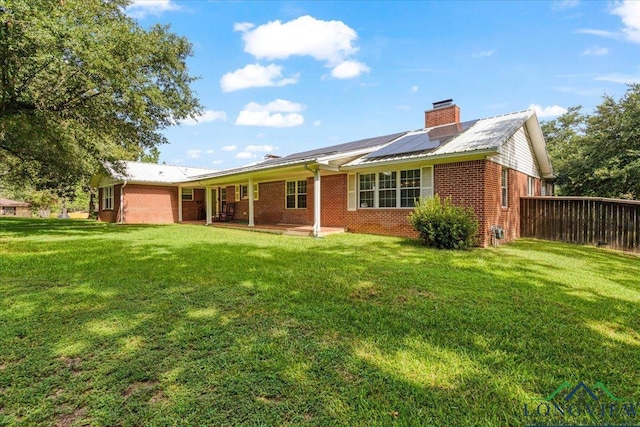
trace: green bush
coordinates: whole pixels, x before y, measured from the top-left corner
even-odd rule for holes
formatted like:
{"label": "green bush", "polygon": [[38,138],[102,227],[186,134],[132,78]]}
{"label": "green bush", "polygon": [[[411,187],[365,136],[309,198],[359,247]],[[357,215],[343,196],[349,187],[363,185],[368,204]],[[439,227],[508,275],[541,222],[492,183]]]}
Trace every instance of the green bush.
{"label": "green bush", "polygon": [[419,234],[424,245],[441,249],[468,249],[476,245],[476,235],[478,228],[478,221],[472,208],[466,208],[454,206],[450,197],[445,198],[443,202],[438,195],[434,197],[418,201],[414,211],[410,214],[409,219],[413,227]]}

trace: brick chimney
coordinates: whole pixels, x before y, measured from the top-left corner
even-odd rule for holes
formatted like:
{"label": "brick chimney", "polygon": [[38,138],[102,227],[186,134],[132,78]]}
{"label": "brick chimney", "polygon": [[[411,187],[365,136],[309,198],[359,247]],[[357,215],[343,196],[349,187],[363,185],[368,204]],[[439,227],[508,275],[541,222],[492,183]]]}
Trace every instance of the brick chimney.
{"label": "brick chimney", "polygon": [[425,128],[433,127],[447,124],[460,123],[460,108],[454,104],[452,99],[448,99],[442,101],[434,102],[432,110],[425,111]]}

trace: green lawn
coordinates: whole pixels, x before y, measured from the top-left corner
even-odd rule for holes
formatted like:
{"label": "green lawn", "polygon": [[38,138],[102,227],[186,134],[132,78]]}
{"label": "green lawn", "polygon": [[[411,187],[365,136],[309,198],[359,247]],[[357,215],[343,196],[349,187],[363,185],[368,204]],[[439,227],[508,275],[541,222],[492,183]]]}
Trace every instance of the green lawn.
{"label": "green lawn", "polygon": [[[283,236],[199,226],[120,226],[81,221],[0,219],[0,425],[127,425],[361,425],[520,426],[536,424],[640,424],[640,413],[628,415],[640,400],[640,258],[594,248],[527,240],[493,249],[458,252],[429,250],[405,239],[347,234],[318,239]],[[596,401],[582,389],[567,403],[568,389],[562,391],[549,403],[540,403],[565,381],[573,386],[584,380],[600,400]],[[561,416],[557,410],[573,402],[575,412],[586,404],[598,404],[596,415]],[[547,407],[554,416],[535,416],[536,408]],[[621,402],[616,402],[595,384],[600,382]],[[607,403],[603,418],[598,406]]]}

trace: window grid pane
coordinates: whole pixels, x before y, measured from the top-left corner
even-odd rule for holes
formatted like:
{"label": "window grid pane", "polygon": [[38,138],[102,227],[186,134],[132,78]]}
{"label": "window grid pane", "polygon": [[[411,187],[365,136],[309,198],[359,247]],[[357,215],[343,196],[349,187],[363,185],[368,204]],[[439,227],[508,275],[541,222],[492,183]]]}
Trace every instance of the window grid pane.
{"label": "window grid pane", "polygon": [[397,200],[396,199],[396,190],[395,189],[391,190],[380,190],[379,195],[379,207],[383,208],[384,207],[396,207]]}
{"label": "window grid pane", "polygon": [[294,182],[287,182],[287,186],[286,193],[288,195],[295,195],[296,189],[296,183]]}
{"label": "window grid pane", "polygon": [[415,207],[415,202],[420,196],[420,188],[403,188],[401,191],[401,207]]}
{"label": "window grid pane", "polygon": [[375,174],[365,174],[359,175],[359,204],[361,208],[370,208],[374,207],[374,198],[375,178]]}
{"label": "window grid pane", "polygon": [[361,191],[366,190],[373,190],[375,185],[375,174],[363,174],[361,175],[360,176],[360,185],[359,187]]}
{"label": "window grid pane", "polygon": [[306,194],[299,194],[297,197],[297,208],[301,208],[300,209],[308,207],[307,206],[307,198]]}
{"label": "window grid pane", "polygon": [[412,170],[401,171],[401,188],[420,188],[421,183],[420,180],[420,169],[416,169]]}

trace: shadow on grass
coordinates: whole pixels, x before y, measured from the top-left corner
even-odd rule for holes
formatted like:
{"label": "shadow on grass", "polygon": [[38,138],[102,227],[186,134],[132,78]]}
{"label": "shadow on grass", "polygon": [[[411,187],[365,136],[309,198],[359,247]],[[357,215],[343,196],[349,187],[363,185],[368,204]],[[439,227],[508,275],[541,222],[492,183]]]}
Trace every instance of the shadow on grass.
{"label": "shadow on grass", "polygon": [[12,218],[2,217],[0,220],[0,235],[23,237],[50,235],[85,235],[90,233],[94,233],[98,230],[103,233],[114,233],[129,232],[148,228],[161,227],[164,225],[132,224],[119,224],[99,222],[94,220],[76,219],[63,219],[51,218],[43,219],[21,218]]}
{"label": "shadow on grass", "polygon": [[[47,250],[35,259],[18,254],[21,243],[15,241],[11,258],[0,261],[0,266],[11,275],[3,283],[0,323],[0,391],[8,398],[3,411],[26,423],[45,423],[75,414],[96,424],[184,424],[455,425],[525,425],[522,406],[531,398],[546,396],[564,381],[606,384],[622,396],[640,398],[635,386],[640,381],[639,288],[627,278],[640,272],[632,258],[588,248],[581,254],[568,245],[526,241],[498,249],[457,252],[428,250],[399,239],[346,235],[317,240],[184,226],[159,229],[143,227],[117,240],[95,227],[72,251],[56,240],[44,242]],[[581,262],[581,269],[572,269],[571,262]],[[95,232],[103,240],[96,246]]]}

